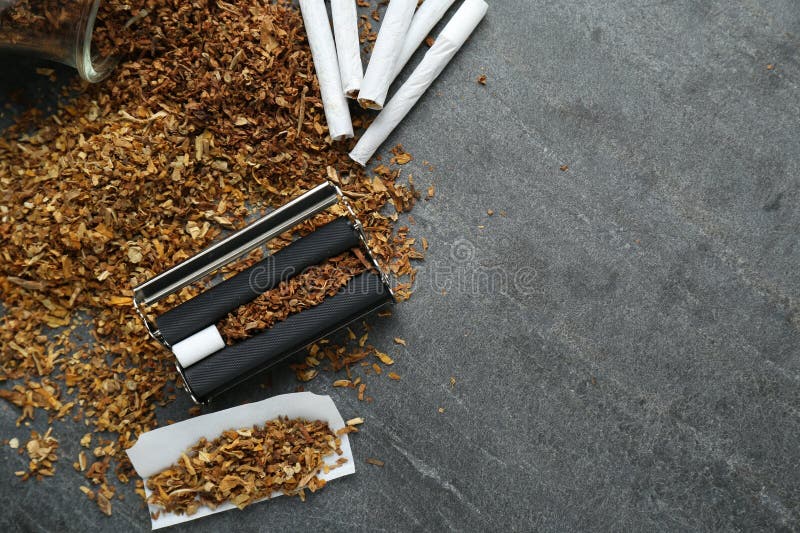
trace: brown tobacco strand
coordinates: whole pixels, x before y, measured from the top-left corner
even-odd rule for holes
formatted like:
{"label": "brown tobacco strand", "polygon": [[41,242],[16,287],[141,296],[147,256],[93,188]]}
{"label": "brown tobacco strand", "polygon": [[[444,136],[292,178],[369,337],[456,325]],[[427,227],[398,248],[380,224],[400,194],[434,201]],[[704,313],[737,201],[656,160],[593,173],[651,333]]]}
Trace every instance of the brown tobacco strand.
{"label": "brown tobacco strand", "polygon": [[315,492],[326,484],[316,475],[331,469],[324,464],[324,458],[333,454],[342,455],[341,443],[325,422],[283,418],[269,421],[262,427],[226,431],[219,437],[210,442],[203,438],[170,467],[149,478],[146,486],[153,492],[147,501],[171,513],[193,515],[202,504],[213,509],[226,502],[230,502],[242,509],[256,501],[269,496],[276,491],[305,498],[305,489]]}
{"label": "brown tobacco strand", "polygon": [[353,276],[362,272],[366,269],[359,259],[349,251],[326,261],[319,265],[307,268],[302,273],[283,282],[278,287],[262,294],[252,302],[237,309],[219,323],[218,327],[224,338],[230,341],[245,339],[272,326],[275,322],[286,319],[289,315],[317,305],[327,297],[335,295]]}

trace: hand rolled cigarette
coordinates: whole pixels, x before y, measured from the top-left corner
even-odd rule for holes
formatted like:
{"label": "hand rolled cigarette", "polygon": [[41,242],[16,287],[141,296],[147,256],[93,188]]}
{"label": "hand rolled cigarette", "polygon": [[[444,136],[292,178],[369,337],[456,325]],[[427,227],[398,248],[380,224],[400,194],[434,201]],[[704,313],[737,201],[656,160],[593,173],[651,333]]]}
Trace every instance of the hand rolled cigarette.
{"label": "hand rolled cigarette", "polygon": [[356,0],[331,0],[331,9],[334,34],[343,91],[348,98],[356,98],[360,89],[363,76],[363,70],[360,53],[360,46],[357,22]]}
{"label": "hand rolled cigarette", "polygon": [[416,8],[417,0],[391,0],[384,15],[373,51],[367,67],[358,97],[359,104],[364,108],[382,110],[389,88],[394,78],[394,67],[402,51],[405,38]]}
{"label": "hand rolled cigarette", "polygon": [[435,43],[427,52],[421,62],[365,132],[349,155],[354,161],[364,165],[416,103],[462,46],[486,14],[488,6],[484,0],[466,0],[438,36]]}
{"label": "hand rolled cigarette", "polygon": [[395,65],[394,74],[393,79],[397,77],[423,41],[428,35],[432,29],[456,0],[426,0],[416,12],[409,27],[403,46],[401,53]]}
{"label": "hand rolled cigarette", "polygon": [[334,41],[325,5],[324,0],[300,0],[299,2],[320,88],[323,105],[330,135],[332,139],[336,141],[353,137],[353,129],[347,102],[344,96]]}

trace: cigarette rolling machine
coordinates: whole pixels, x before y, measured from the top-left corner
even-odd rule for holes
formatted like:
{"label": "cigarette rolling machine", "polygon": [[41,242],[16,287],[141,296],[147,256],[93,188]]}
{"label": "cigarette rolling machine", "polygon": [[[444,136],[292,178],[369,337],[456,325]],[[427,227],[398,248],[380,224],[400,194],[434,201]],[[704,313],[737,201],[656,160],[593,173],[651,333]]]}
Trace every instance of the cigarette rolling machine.
{"label": "cigarette rolling machine", "polygon": [[[144,283],[134,288],[134,306],[151,336],[174,352],[177,368],[192,399],[198,403],[204,403],[255,374],[274,366],[310,344],[331,334],[346,325],[394,301],[394,297],[387,275],[382,271],[368,246],[363,227],[337,185],[325,182],[226,238]],[[215,324],[227,314],[310,267],[352,248],[360,248],[372,266],[370,270],[354,277],[335,295],[310,308],[291,315],[266,330],[236,344],[226,345]],[[337,204],[342,206],[347,214],[332,221],[196,296],[164,312],[152,322],[147,316],[146,308],[248,253],[305,220]]]}

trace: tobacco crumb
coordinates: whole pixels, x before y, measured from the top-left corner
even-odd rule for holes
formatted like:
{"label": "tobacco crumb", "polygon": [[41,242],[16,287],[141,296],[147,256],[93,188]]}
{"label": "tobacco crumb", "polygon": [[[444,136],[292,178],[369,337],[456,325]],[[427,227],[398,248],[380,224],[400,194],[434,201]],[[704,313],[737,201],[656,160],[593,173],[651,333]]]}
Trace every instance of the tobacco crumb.
{"label": "tobacco crumb", "polygon": [[45,434],[41,436],[37,431],[32,431],[30,438],[25,447],[27,453],[29,458],[28,472],[16,472],[24,480],[34,477],[40,479],[44,476],[53,476],[55,471],[54,463],[57,459],[56,451],[60,443],[52,436],[52,428],[49,428]]}
{"label": "tobacco crumb", "polygon": [[494,215],[494,211],[492,209],[488,209],[486,213],[487,213],[487,215],[491,217],[492,216]]}
{"label": "tobacco crumb", "polygon": [[376,458],[367,458],[365,461],[366,463],[380,467],[382,467],[386,464],[382,461]]}
{"label": "tobacco crumb", "polygon": [[103,514],[107,516],[112,516],[112,508],[110,500],[101,492],[99,490],[95,499],[97,505]]}
{"label": "tobacco crumb", "polygon": [[340,436],[351,433],[355,433],[359,431],[357,427],[353,426],[345,426],[336,431],[335,434],[336,436]]}
{"label": "tobacco crumb", "polygon": [[486,85],[487,81],[487,77],[485,74],[481,74],[477,79],[476,82],[482,85]]}
{"label": "tobacco crumb", "polygon": [[374,353],[377,358],[384,364],[386,365],[390,365],[394,364],[394,360],[387,354],[386,353],[375,350]]}
{"label": "tobacco crumb", "polygon": [[445,408],[441,407],[440,407],[436,410],[441,414],[445,412]]}
{"label": "tobacco crumb", "polygon": [[390,160],[391,164],[404,165],[408,163],[413,160],[413,156],[405,151],[402,145],[398,143],[391,151],[393,156]]}
{"label": "tobacco crumb", "polygon": [[561,165],[559,168],[560,171],[565,172],[569,170],[569,166],[567,165]]}
{"label": "tobacco crumb", "polygon": [[[324,465],[324,458],[334,454],[342,455],[341,442],[324,422],[299,419],[280,418],[268,422],[263,426],[227,431],[212,441],[203,438],[188,450],[170,467],[147,479],[147,486],[152,492],[148,502],[170,513],[192,515],[202,506],[214,508],[227,501],[241,509],[277,491],[305,499],[305,489],[315,492],[325,486],[325,481],[317,476],[322,470],[329,471],[331,467]],[[340,457],[336,464],[345,464],[346,458]]]}
{"label": "tobacco crumb", "polygon": [[774,69],[774,65],[772,64],[767,64],[766,69],[770,71],[772,71]]}
{"label": "tobacco crumb", "polygon": [[432,47],[434,45],[435,41],[435,39],[431,36],[430,35],[425,38],[425,43],[428,47]]}
{"label": "tobacco crumb", "polygon": [[47,78],[52,82],[57,82],[57,77],[54,70],[50,68],[37,68],[36,71],[37,74]]}

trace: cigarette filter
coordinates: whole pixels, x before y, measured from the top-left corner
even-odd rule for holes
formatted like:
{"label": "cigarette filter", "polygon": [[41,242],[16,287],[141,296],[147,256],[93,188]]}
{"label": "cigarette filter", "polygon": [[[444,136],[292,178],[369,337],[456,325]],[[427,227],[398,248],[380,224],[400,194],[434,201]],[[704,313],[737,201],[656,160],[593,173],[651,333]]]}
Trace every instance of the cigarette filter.
{"label": "cigarette filter", "polygon": [[417,0],[391,0],[383,17],[376,42],[362,82],[362,87],[357,99],[361,107],[379,110],[383,108],[391,83],[394,78],[394,67],[401,53],[404,41],[417,4]]}
{"label": "cigarette filter", "polygon": [[435,43],[427,52],[421,62],[361,137],[349,155],[356,162],[365,165],[375,152],[412,108],[462,46],[486,14],[488,6],[484,0],[466,0],[438,36]]}
{"label": "cigarette filter", "polygon": [[[272,367],[308,345],[331,334],[347,324],[393,301],[394,297],[386,274],[382,271],[368,246],[362,225],[337,186],[326,182],[165,272],[134,288],[134,306],[151,335],[174,353],[178,370],[191,397],[198,403],[203,403],[259,372]],[[352,248],[360,248],[372,265],[372,269],[351,279],[337,294],[306,310],[293,314],[264,331],[237,344],[226,345],[215,324],[231,312],[307,268]],[[146,308],[237,259],[296,225],[333,205],[342,205],[348,215],[336,219],[187,301],[173,307],[151,321]]]}
{"label": "cigarette filter", "polygon": [[172,345],[172,350],[177,360],[184,368],[188,367],[225,347],[225,343],[216,325],[212,325]]}
{"label": "cigarette filter", "polygon": [[346,97],[356,98],[360,89],[363,76],[363,68],[361,60],[358,30],[358,16],[356,8],[356,0],[331,0],[331,11],[336,48],[343,90]]}
{"label": "cigarette filter", "polygon": [[347,101],[343,93],[339,67],[334,40],[326,10],[324,0],[298,0],[301,10],[320,88],[322,101],[331,138],[335,141],[353,137],[353,129]]}

